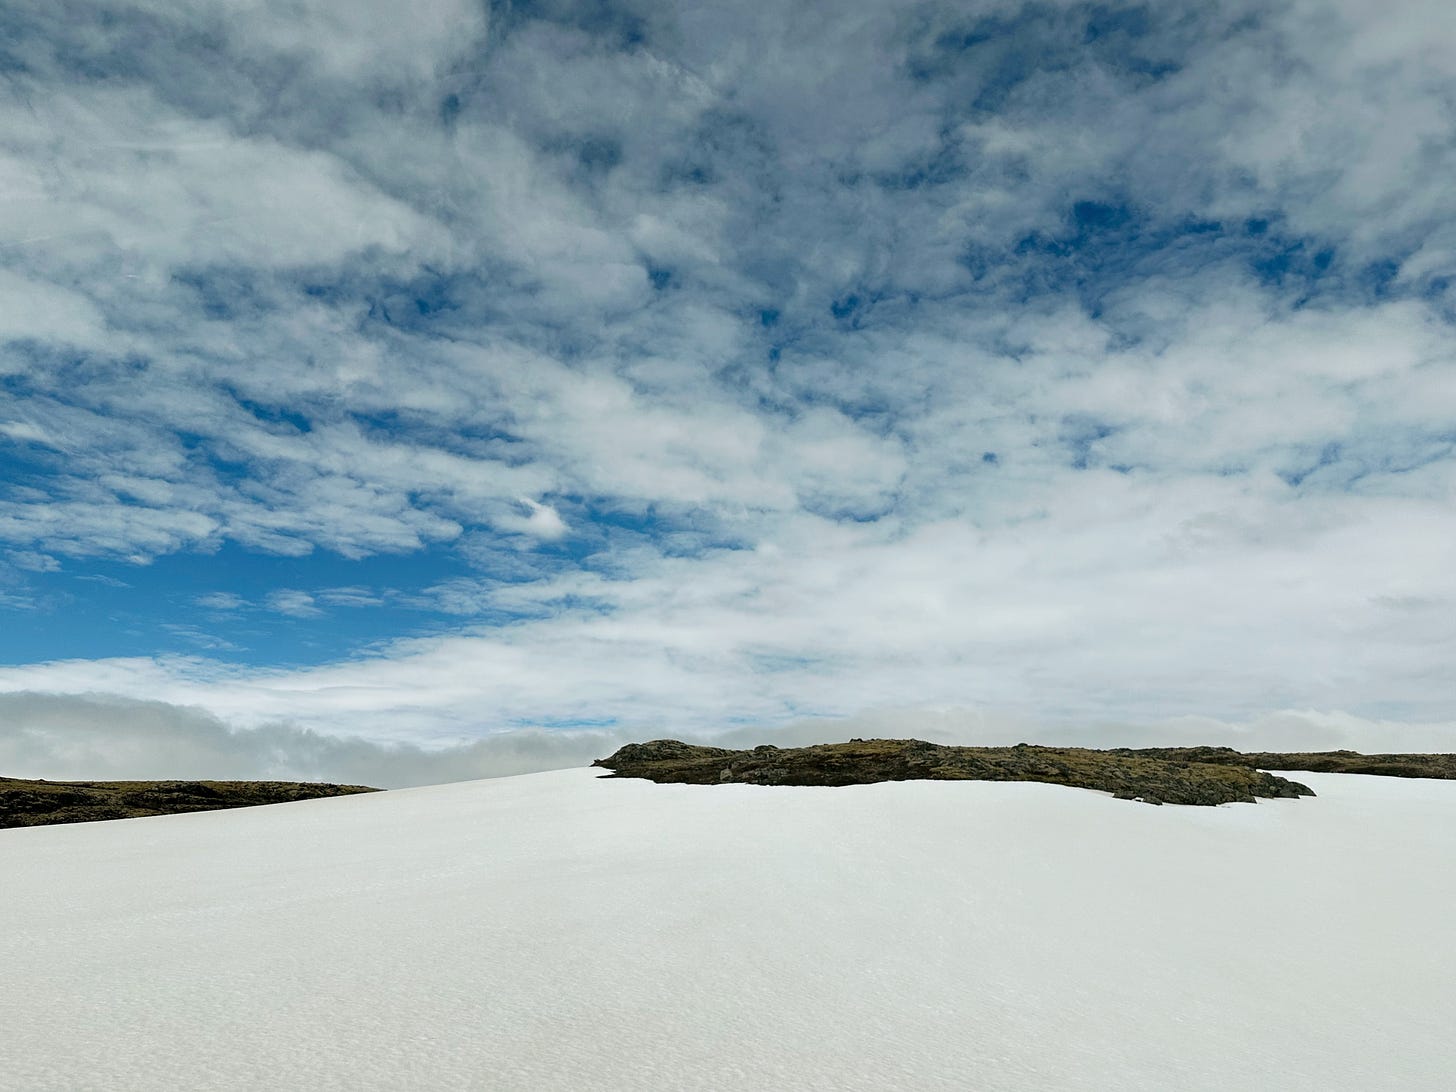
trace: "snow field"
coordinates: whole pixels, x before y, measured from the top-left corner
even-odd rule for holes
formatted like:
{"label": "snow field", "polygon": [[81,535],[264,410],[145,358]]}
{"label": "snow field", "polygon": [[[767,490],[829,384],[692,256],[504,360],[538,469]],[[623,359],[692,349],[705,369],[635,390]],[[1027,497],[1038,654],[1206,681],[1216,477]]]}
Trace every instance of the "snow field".
{"label": "snow field", "polygon": [[0,1087],[23,1092],[178,1089],[841,1090],[1384,1089],[1451,1089],[1456,1072],[1456,783],[1296,773],[1319,797],[1208,809],[1143,806],[1088,792],[1034,784],[912,782],[840,789],[664,786],[568,771],[235,811],[0,832]]}

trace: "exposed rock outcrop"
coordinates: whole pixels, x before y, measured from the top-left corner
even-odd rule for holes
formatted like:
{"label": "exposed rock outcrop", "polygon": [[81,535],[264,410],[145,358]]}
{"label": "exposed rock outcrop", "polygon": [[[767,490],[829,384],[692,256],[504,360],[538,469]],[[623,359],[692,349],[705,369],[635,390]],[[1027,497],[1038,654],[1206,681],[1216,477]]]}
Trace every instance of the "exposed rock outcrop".
{"label": "exposed rock outcrop", "polygon": [[1314,795],[1308,787],[1242,763],[1148,756],[1136,753],[1020,745],[1002,748],[943,746],[923,741],[874,739],[796,748],[759,747],[749,750],[700,747],[669,739],[628,745],[593,765],[613,770],[612,776],[645,778],[661,783],[833,786],[922,779],[950,780],[1033,781],[1106,791],[1122,799],[1155,803],[1206,805]]}
{"label": "exposed rock outcrop", "polygon": [[57,782],[0,778],[0,828],[105,820],[261,805],[289,801],[379,791],[365,786],[288,782],[212,781]]}
{"label": "exposed rock outcrop", "polygon": [[1112,754],[1193,762],[1210,762],[1245,766],[1258,769],[1345,773],[1412,778],[1456,779],[1456,754],[1425,753],[1364,754],[1349,750],[1318,752],[1240,752],[1230,747],[1171,748],[1113,749]]}

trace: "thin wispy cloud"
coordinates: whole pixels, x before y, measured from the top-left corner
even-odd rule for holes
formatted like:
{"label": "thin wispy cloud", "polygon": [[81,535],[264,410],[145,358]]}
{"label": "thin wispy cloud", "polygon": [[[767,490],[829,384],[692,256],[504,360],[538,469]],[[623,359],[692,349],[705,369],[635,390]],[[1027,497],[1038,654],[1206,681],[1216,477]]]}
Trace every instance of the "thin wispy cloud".
{"label": "thin wispy cloud", "polygon": [[266,602],[267,609],[278,613],[300,618],[319,616],[322,612],[316,605],[312,595],[296,589],[281,589],[270,594]]}
{"label": "thin wispy cloud", "polygon": [[242,597],[230,592],[218,591],[198,596],[195,601],[200,606],[212,611],[237,611],[248,605]]}
{"label": "thin wispy cloud", "polygon": [[5,646],[0,687],[158,699],[207,709],[237,728],[287,719],[306,730],[436,743],[520,727],[596,723],[705,732],[883,707],[985,707],[1045,724],[1198,715],[1245,723],[1283,709],[1318,709],[1380,723],[1456,721],[1447,679],[1456,583],[1444,544],[1456,536],[1456,211],[1447,181],[1456,171],[1456,29],[1441,3],[1016,3],[796,6],[434,4],[406,19],[379,3],[8,4],[0,111],[0,596],[45,638]]}
{"label": "thin wispy cloud", "polygon": [[326,589],[317,594],[316,601],[332,606],[361,607],[371,607],[381,605],[386,601],[368,588],[360,587],[339,587]]}

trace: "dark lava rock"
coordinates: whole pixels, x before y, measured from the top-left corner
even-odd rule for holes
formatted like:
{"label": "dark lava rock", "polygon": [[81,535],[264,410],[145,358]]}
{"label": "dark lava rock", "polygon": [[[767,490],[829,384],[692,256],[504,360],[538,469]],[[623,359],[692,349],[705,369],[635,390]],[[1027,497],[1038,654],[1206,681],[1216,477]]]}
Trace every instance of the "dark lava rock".
{"label": "dark lava rock", "polygon": [[858,740],[790,749],[761,746],[748,751],[696,746],[669,739],[629,745],[592,765],[613,770],[612,776],[646,778],[660,783],[834,786],[920,779],[952,780],[1034,781],[1100,790],[1120,798],[1151,803],[1206,805],[1314,795],[1307,787],[1245,764],[1214,759],[1203,761],[1088,749],[1043,747],[1026,744],[1003,748],[948,747],[918,740]]}
{"label": "dark lava rock", "polygon": [[94,821],[232,808],[378,791],[370,787],[316,783],[272,782],[165,781],[145,782],[62,782],[0,778],[0,828]]}
{"label": "dark lava rock", "polygon": [[726,756],[741,753],[722,748],[697,746],[674,740],[655,740],[640,744],[628,744],[622,747],[609,759],[595,761],[592,766],[607,766],[614,760],[633,764],[683,761],[687,759],[714,756]]}
{"label": "dark lava rock", "polygon": [[1115,749],[1108,753],[1119,755],[1199,762],[1214,762],[1268,770],[1296,770],[1314,772],[1348,773],[1411,778],[1456,779],[1456,754],[1440,753],[1414,754],[1381,754],[1367,755],[1348,750],[1321,752],[1241,752],[1225,747]]}

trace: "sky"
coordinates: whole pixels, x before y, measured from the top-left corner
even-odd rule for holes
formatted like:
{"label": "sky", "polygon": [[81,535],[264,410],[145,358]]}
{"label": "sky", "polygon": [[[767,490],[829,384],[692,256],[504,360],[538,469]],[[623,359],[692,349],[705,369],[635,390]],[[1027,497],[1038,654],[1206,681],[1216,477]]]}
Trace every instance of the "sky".
{"label": "sky", "polygon": [[0,765],[23,776],[339,773],[351,754],[382,784],[572,762],[610,741],[659,737],[832,738],[863,724],[946,738],[1225,741],[1456,750],[1456,190],[1456,13],[1444,0],[1106,3],[494,3],[436,0],[410,8],[368,0],[11,0],[0,22]]}

